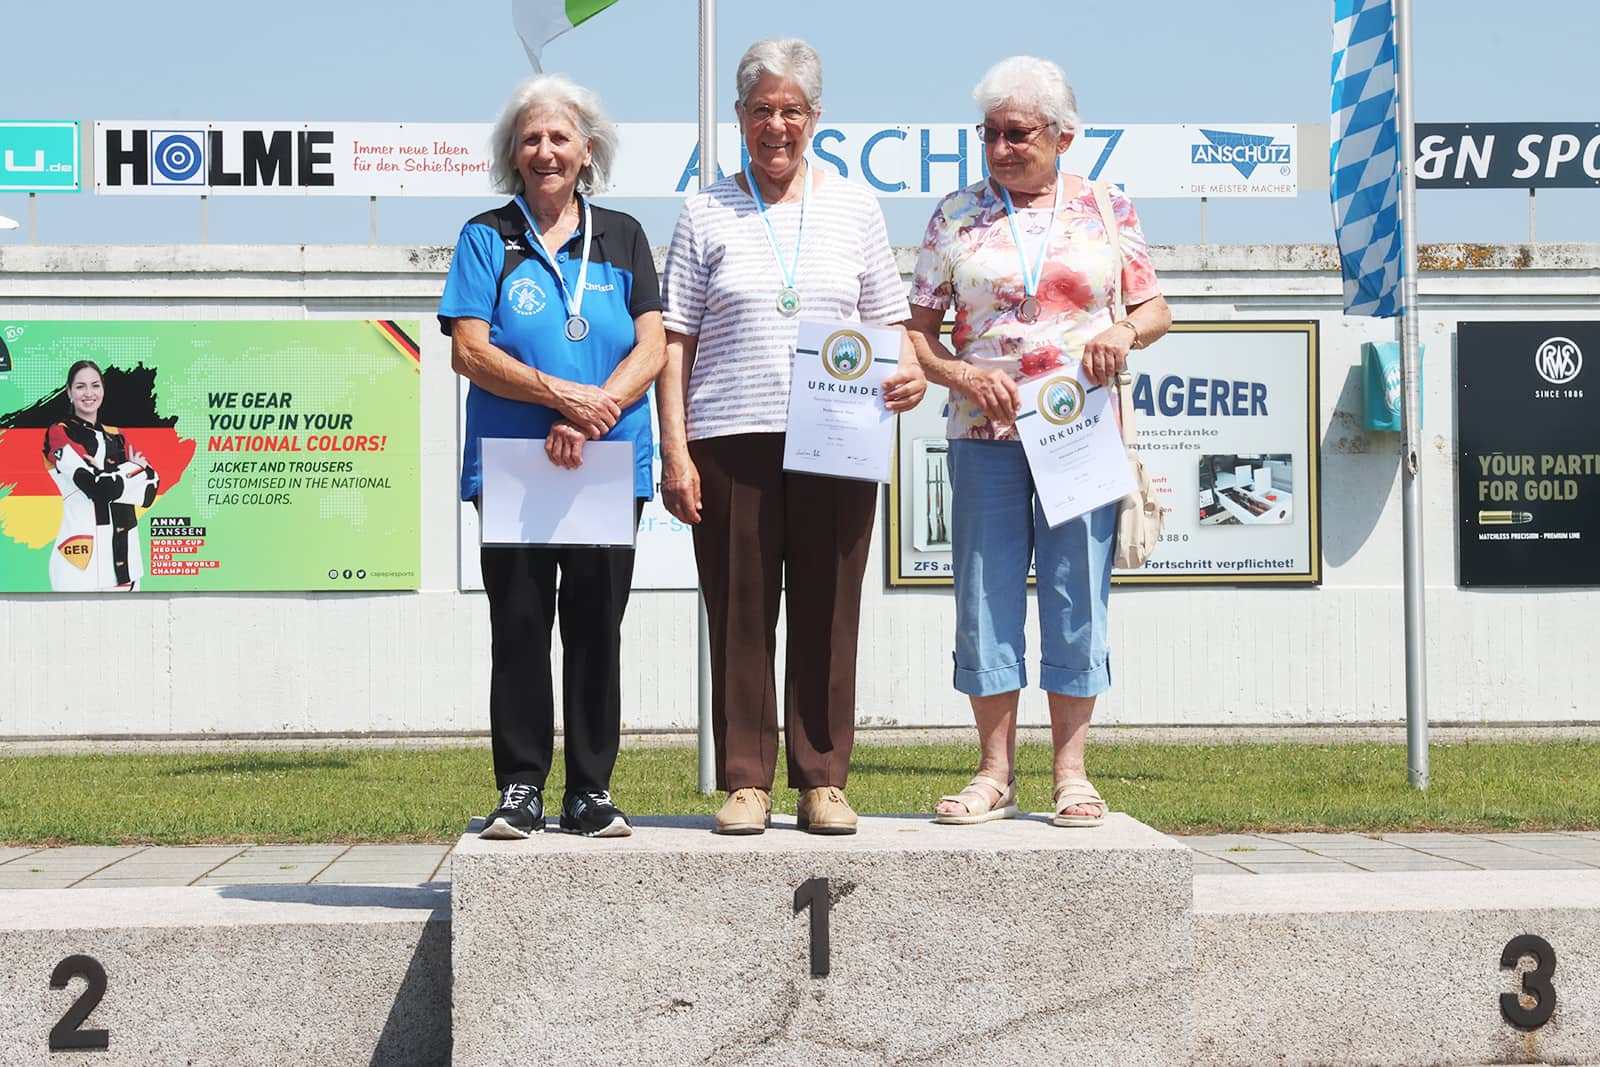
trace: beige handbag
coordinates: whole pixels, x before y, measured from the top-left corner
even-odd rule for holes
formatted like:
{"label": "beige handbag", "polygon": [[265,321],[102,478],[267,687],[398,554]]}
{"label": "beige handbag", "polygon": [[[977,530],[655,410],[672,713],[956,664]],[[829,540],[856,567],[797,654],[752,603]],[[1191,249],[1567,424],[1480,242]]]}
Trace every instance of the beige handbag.
{"label": "beige handbag", "polygon": [[[1131,396],[1133,375],[1125,370],[1116,375],[1121,435],[1137,488],[1118,502],[1116,532],[1113,565],[1119,569],[1138,569],[1151,557],[1160,542],[1164,523],[1164,515],[1145,467],[1134,445],[1133,407]],[[1126,318],[1122,289],[1120,231],[1105,183],[1097,181],[1090,185],[1108,238],[1118,258],[1113,306],[1114,321]]]}

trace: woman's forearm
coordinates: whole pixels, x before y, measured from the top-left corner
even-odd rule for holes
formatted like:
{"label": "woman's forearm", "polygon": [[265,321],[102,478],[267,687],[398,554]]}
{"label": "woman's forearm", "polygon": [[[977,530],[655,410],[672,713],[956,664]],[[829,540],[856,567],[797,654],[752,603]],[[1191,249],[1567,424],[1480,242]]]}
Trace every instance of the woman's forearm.
{"label": "woman's forearm", "polygon": [[666,359],[665,335],[660,311],[649,311],[635,318],[636,336],[634,347],[612,372],[603,385],[604,390],[614,398],[621,407],[627,408],[646,394],[650,386],[662,373]]}
{"label": "woman's forearm", "polygon": [[1147,347],[1166,334],[1170,328],[1172,321],[1170,308],[1163,297],[1158,296],[1127,309],[1127,319],[1138,332],[1138,348]]}
{"label": "woman's forearm", "polygon": [[943,311],[913,306],[911,319],[907,323],[908,333],[919,363],[929,383],[956,389],[962,389],[972,370],[944,342],[942,336]]}
{"label": "woman's forearm", "polygon": [[451,336],[452,366],[454,371],[486,391],[502,398],[554,408],[560,407],[556,390],[559,379],[554,379],[515,359],[489,342],[489,323],[476,319],[456,319],[452,327]]}
{"label": "woman's forearm", "polygon": [[697,346],[697,338],[674,332],[667,332],[664,364],[657,382],[657,408],[663,456],[681,454],[687,452],[686,417],[686,394],[688,378],[693,365]]}

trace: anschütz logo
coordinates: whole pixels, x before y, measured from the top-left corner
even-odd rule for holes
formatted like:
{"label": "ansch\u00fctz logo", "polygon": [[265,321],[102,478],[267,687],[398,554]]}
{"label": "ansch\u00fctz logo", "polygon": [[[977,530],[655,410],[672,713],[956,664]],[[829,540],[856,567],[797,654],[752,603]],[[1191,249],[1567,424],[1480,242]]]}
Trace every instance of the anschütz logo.
{"label": "ansch\u00fctz logo", "polygon": [[1534,356],[1535,369],[1542,378],[1553,385],[1565,385],[1576,379],[1582,369],[1583,359],[1581,351],[1575,342],[1567,338],[1556,336],[1546,339],[1537,349]]}
{"label": "ansch\u00fctz logo", "polygon": [[1085,397],[1082,386],[1076,379],[1062,376],[1051,379],[1039,389],[1038,412],[1048,421],[1056,425],[1065,425],[1075,420],[1083,409]]}
{"label": "ansch\u00fctz logo", "polygon": [[1244,179],[1249,179],[1258,165],[1269,164],[1283,166],[1285,174],[1292,159],[1292,147],[1289,143],[1276,141],[1269,135],[1223,131],[1202,128],[1200,132],[1206,138],[1206,142],[1191,145],[1191,164],[1230,164]]}
{"label": "ansch\u00fctz logo", "polygon": [[829,336],[822,346],[821,353],[824,367],[831,376],[839,380],[848,381],[861,377],[871,364],[871,346],[864,335],[854,330],[839,330]]}
{"label": "ansch\u00fctz logo", "polygon": [[532,316],[542,311],[546,305],[546,295],[540,286],[530,279],[522,278],[513,282],[508,289],[508,299],[514,313],[525,316]]}

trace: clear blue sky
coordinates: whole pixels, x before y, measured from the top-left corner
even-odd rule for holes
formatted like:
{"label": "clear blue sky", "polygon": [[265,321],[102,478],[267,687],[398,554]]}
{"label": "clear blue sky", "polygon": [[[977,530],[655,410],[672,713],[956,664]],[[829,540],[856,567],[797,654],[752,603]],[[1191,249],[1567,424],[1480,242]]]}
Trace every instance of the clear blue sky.
{"label": "clear blue sky", "polygon": [[[373,3],[283,0],[267,6],[172,0],[150,5],[108,0],[54,3],[2,0],[6,57],[0,65],[0,118],[489,122],[528,65],[510,23],[509,0],[395,0]],[[950,0],[719,0],[719,116],[731,118],[733,68],[743,48],[759,37],[792,33],[809,39],[824,57],[827,118],[836,122],[964,122],[976,120],[969,90],[991,62],[1024,51],[1060,62],[1075,85],[1085,122],[1327,122],[1331,0],[1151,0],[1123,5],[1060,0],[1017,6]],[[1519,6],[1480,0],[1415,0],[1415,75],[1418,121],[1600,121],[1600,81],[1591,74],[1600,13],[1596,0],[1552,0]],[[622,0],[618,5],[548,46],[544,67],[567,72],[599,92],[616,121],[693,122],[697,115],[697,1]],[[198,241],[199,213],[195,200],[79,194],[39,196],[41,242],[149,243]],[[213,242],[366,243],[369,206],[360,198],[211,200],[208,233]],[[1519,190],[1426,191],[1418,198],[1421,240],[1521,241],[1527,236],[1527,194]],[[1214,242],[1332,240],[1325,191],[1286,200],[1212,200],[1209,233]],[[380,241],[446,245],[483,200],[380,200]],[[1547,190],[1537,197],[1540,240],[1600,241],[1600,190]],[[1149,237],[1158,243],[1199,240],[1199,207],[1194,201],[1146,200],[1139,203]],[[678,206],[671,200],[608,201],[639,216],[656,243],[665,243]],[[932,201],[885,202],[894,242],[916,243]],[[0,194],[0,213],[27,223],[27,198]],[[26,226],[0,241],[26,241]]]}

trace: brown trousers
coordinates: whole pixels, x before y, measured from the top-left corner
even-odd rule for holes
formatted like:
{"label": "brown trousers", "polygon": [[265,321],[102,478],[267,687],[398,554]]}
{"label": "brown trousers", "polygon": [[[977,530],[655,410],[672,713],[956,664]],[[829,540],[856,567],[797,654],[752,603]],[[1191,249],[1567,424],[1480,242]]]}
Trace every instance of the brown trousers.
{"label": "brown trousers", "polygon": [[777,750],[777,708],[775,682],[776,622],[785,584],[787,635],[784,710],[789,785],[798,789],[845,785],[854,735],[857,646],[861,589],[878,495],[877,484],[791,473],[782,470],[783,434],[745,434],[691,441],[689,449],[701,479],[702,517],[693,534],[697,564],[707,607],[712,678],[712,709],[718,788],[773,787]]}

